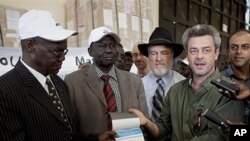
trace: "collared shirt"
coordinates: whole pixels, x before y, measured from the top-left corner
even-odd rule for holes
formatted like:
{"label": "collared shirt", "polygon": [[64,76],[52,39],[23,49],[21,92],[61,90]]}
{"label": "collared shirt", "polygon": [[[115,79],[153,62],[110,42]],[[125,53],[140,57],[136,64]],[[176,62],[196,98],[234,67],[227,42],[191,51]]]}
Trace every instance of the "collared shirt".
{"label": "collared shirt", "polygon": [[[121,95],[119,89],[118,80],[115,72],[114,65],[113,66],[109,72],[108,75],[110,75],[109,83],[110,83],[112,89],[116,99],[117,108],[118,112],[122,112],[122,108],[121,104],[122,106],[121,99]],[[95,64],[95,69],[99,78],[99,80],[101,84],[102,90],[104,86],[104,83],[102,79],[101,80],[101,76],[105,74],[106,73],[103,73]]]}
{"label": "collared shirt", "polygon": [[[155,81],[159,78],[155,76],[151,70],[147,75],[142,78],[143,85],[144,85],[146,101],[147,102],[149,117],[153,116],[152,115],[152,109],[153,105],[152,103],[153,97],[158,86],[157,82]],[[162,79],[164,82],[164,88],[165,92],[164,97],[166,97],[166,95],[170,87],[174,84],[180,81],[185,79],[186,78],[177,72],[172,70],[170,70]]]}
{"label": "collared shirt", "polygon": [[37,71],[29,66],[21,59],[20,58],[21,63],[31,72],[38,81],[44,88],[48,93],[48,87],[46,83],[46,77],[42,74]]}
{"label": "collared shirt", "polygon": [[[232,67],[232,65],[228,65],[228,68],[222,71],[221,74],[231,79],[232,80],[236,80],[245,84],[250,90],[250,74],[249,72],[249,77],[246,79],[245,80],[237,77],[234,73]],[[245,101],[247,106],[246,105],[245,115],[245,119],[248,124],[250,123],[250,100],[247,100]]]}

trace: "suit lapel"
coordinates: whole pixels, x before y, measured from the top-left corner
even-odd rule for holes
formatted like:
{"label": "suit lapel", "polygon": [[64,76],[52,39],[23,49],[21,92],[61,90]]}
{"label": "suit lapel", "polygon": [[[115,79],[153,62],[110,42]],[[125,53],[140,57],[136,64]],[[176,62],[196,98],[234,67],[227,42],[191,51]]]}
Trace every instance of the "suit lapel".
{"label": "suit lapel", "polygon": [[64,123],[63,119],[60,117],[59,113],[54,105],[52,101],[47,93],[44,88],[32,74],[20,61],[16,64],[15,68],[19,73],[23,80],[22,81],[24,82],[25,88],[28,94],[44,107],[46,109],[59,120]]}
{"label": "suit lapel", "polygon": [[98,75],[97,77],[96,71],[94,67],[94,65],[91,65],[87,71],[85,72],[87,83],[88,84],[90,88],[99,99],[103,104],[106,108],[107,106],[104,94],[103,95],[103,91],[100,86],[101,86],[99,80]]}
{"label": "suit lapel", "polygon": [[129,95],[128,91],[129,92],[128,90],[132,88],[129,87],[129,84],[127,85],[122,85],[125,83],[129,83],[129,82],[128,78],[123,74],[122,73],[120,69],[119,71],[116,67],[115,69],[118,81],[118,84],[119,88],[122,101],[122,111],[126,111],[128,108],[128,93]]}

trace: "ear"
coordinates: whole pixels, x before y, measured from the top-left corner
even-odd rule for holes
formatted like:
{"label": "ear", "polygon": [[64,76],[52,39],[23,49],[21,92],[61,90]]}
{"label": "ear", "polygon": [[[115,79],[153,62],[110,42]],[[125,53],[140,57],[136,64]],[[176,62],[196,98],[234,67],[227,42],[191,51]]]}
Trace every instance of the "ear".
{"label": "ear", "polygon": [[92,57],[93,57],[93,54],[92,47],[89,47],[88,50],[89,55]]}
{"label": "ear", "polygon": [[216,51],[215,54],[215,60],[219,60],[218,59],[220,52],[220,47],[217,47],[215,51]]}
{"label": "ear", "polygon": [[31,39],[26,41],[26,46],[28,50],[34,49],[35,41],[36,40]]}

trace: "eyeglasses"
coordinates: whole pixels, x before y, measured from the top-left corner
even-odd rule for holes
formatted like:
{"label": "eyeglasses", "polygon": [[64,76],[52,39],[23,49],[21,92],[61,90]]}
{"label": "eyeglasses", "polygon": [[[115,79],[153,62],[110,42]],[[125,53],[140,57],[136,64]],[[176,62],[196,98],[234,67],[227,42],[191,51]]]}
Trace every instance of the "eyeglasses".
{"label": "eyeglasses", "polygon": [[57,57],[61,57],[62,55],[66,55],[68,53],[68,49],[67,48],[63,50],[60,50],[56,51],[52,50],[47,47],[43,45],[42,46],[48,50]]}
{"label": "eyeglasses", "polygon": [[41,41],[37,40],[35,40],[45,48],[48,50],[57,57],[61,57],[63,54],[64,56],[68,53],[68,49],[67,48],[63,50],[61,50],[55,51],[51,49],[48,47],[46,46],[48,45],[43,45],[45,44]]}

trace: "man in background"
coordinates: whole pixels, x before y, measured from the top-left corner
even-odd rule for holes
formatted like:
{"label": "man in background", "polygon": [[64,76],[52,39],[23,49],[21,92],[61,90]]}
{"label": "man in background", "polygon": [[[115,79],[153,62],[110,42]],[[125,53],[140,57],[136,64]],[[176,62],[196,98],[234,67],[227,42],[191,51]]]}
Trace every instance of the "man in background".
{"label": "man in background", "polygon": [[189,63],[187,59],[187,58],[183,59],[178,59],[176,60],[177,68],[177,72],[178,72],[185,77],[188,78],[190,74]]}
{"label": "man in background", "polygon": [[150,70],[148,63],[148,58],[142,54],[140,52],[138,48],[138,44],[143,44],[143,42],[139,42],[135,44],[134,45],[132,49],[132,55],[133,63],[134,61],[136,68],[137,66],[138,73],[137,71],[137,76],[141,77],[141,78],[148,74],[148,73]]}
{"label": "man in background", "polygon": [[118,54],[116,60],[115,65],[118,69],[122,70],[126,70],[125,65],[125,53],[123,47],[121,43],[117,43],[117,47],[118,45],[117,50]]}
{"label": "man in background", "polygon": [[[250,60],[250,33],[249,31],[244,29],[240,29],[235,32],[230,36],[229,43],[228,53],[231,64],[227,66],[229,67],[221,72],[221,74],[222,74],[227,77],[228,77],[232,80],[235,80],[245,84],[249,89],[250,87],[250,64],[249,66]],[[245,113],[245,123],[246,121],[249,125],[250,119],[250,101],[246,99],[245,102],[246,100],[247,105]]]}
{"label": "man in background", "polygon": [[126,51],[125,53],[124,60],[125,70],[129,72],[130,71],[133,64],[132,53],[131,51]]}

